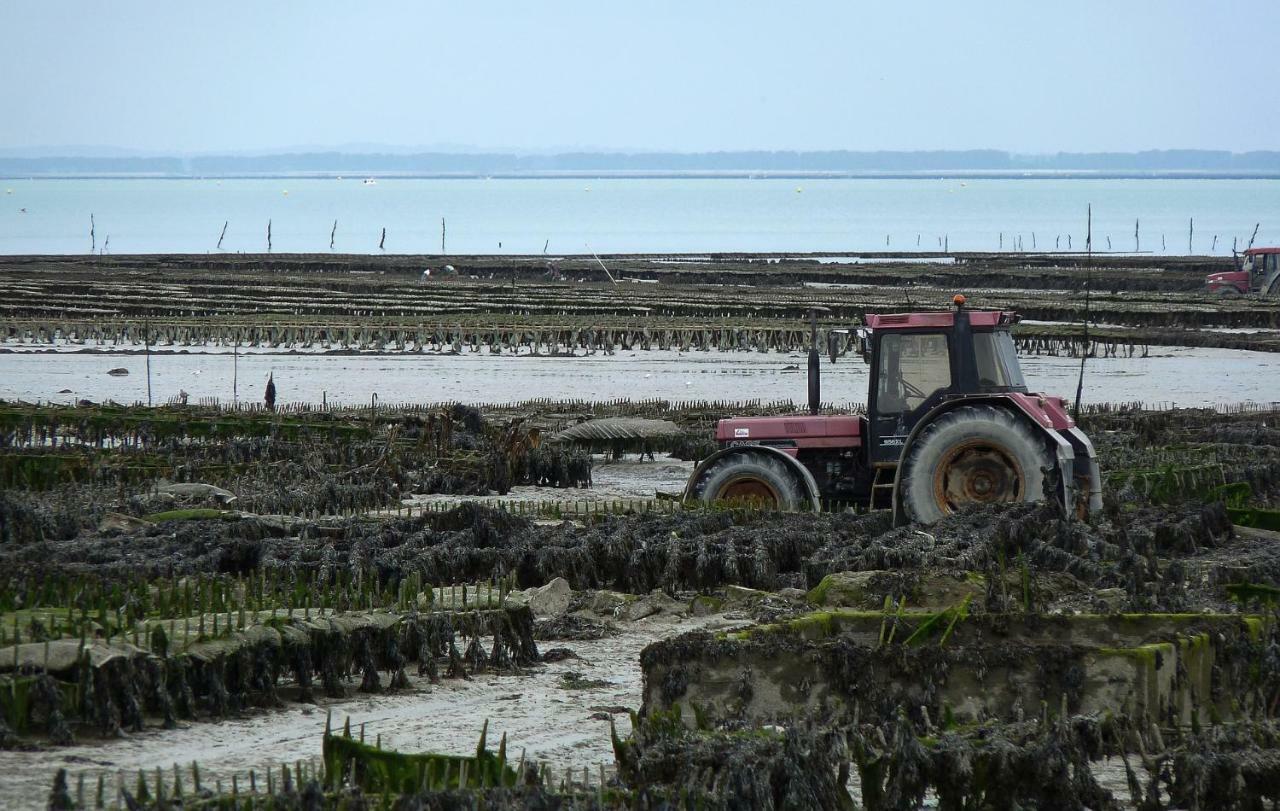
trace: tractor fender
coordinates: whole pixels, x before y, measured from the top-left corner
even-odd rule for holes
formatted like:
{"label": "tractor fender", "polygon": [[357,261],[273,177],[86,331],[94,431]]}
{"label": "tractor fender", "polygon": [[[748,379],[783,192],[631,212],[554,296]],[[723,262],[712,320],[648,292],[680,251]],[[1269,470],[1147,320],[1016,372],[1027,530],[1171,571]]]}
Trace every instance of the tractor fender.
{"label": "tractor fender", "polygon": [[902,470],[914,443],[923,429],[944,414],[958,408],[982,404],[993,405],[1013,412],[1021,416],[1045,437],[1054,453],[1060,473],[1058,491],[1058,497],[1066,515],[1072,512],[1065,507],[1074,503],[1075,498],[1074,475],[1075,452],[1070,442],[1058,431],[1052,428],[1046,415],[1034,413],[1018,398],[998,394],[965,396],[944,401],[925,414],[915,425],[905,441],[894,476],[892,495],[892,510],[894,526],[902,526],[909,522],[900,498]]}
{"label": "tractor fender", "polygon": [[820,493],[816,480],[810,471],[794,457],[775,447],[763,445],[742,445],[721,448],[700,462],[686,483],[682,500],[688,502],[693,498],[694,486],[710,467],[724,458],[737,455],[741,456],[762,453],[770,457],[783,460],[787,467],[800,483],[812,507],[813,512],[821,512],[821,500]]}
{"label": "tractor fender", "polygon": [[1095,449],[1091,441],[1079,427],[1074,426],[1062,432],[1071,443],[1076,453],[1076,468],[1083,467],[1088,474],[1090,480],[1087,504],[1087,512],[1096,514],[1102,510],[1102,483],[1100,470]]}

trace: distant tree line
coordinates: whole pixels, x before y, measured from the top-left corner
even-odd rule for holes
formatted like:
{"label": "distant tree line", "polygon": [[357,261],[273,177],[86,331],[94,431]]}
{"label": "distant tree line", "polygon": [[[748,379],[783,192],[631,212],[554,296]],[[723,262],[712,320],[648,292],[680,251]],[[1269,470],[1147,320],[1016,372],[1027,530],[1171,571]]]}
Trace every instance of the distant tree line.
{"label": "distant tree line", "polygon": [[511,175],[567,172],[672,173],[868,173],[1078,171],[1109,173],[1171,173],[1280,174],[1280,151],[1234,152],[1206,150],[1166,150],[1025,155],[996,150],[958,151],[776,151],[600,153],[522,154],[476,153],[359,154],[336,152],[293,153],[256,156],[214,155],[188,157],[0,157],[0,175],[12,176],[92,174],[186,176],[223,176],[287,174],[416,174]]}

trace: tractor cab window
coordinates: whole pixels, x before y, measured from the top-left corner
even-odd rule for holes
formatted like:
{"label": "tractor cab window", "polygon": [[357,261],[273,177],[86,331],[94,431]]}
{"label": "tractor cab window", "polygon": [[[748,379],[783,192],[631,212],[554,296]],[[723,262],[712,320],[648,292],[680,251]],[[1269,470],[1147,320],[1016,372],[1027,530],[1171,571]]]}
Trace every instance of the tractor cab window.
{"label": "tractor cab window", "polygon": [[977,332],[973,335],[979,386],[983,388],[1002,388],[1025,389],[1025,382],[1022,376],[1016,355],[1016,348],[1009,332],[1005,330],[997,330],[992,332]]}
{"label": "tractor cab window", "polygon": [[946,335],[940,334],[888,334],[881,339],[880,352],[880,367],[878,371],[877,410],[880,414],[899,414],[915,411],[934,393],[951,385],[950,354]]}

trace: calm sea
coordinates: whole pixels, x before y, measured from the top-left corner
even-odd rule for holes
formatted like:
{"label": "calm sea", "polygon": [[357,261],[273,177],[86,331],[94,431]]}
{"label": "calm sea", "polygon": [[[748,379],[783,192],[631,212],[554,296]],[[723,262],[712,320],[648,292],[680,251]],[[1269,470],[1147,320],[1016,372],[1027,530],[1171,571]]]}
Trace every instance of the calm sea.
{"label": "calm sea", "polygon": [[1087,205],[1093,204],[1095,250],[1230,254],[1235,239],[1242,248],[1259,222],[1258,245],[1280,244],[1280,180],[898,179],[397,179],[292,179],[0,179],[0,254],[107,252],[111,253],[216,252],[250,252],[266,251],[268,223],[275,252],[321,252],[331,250],[355,253],[407,253],[435,253],[441,250],[441,219],[445,220],[445,251],[452,253],[575,253],[756,251],[767,252],[910,250],[1083,250]]}

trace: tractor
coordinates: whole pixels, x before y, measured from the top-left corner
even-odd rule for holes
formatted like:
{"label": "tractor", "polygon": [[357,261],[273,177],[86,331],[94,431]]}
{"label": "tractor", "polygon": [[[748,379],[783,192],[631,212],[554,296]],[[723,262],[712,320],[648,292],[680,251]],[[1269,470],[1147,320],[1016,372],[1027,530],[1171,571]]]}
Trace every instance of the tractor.
{"label": "tractor", "polygon": [[855,350],[870,367],[866,415],[822,414],[816,315],[810,314],[808,415],[722,419],[716,427],[717,450],[698,464],[683,492],[686,502],[743,502],[786,511],[821,510],[893,510],[895,523],[930,523],[969,505],[1050,499],[1067,515],[1082,515],[1102,509],[1100,473],[1092,444],[1067,412],[1062,398],[1027,392],[1009,328],[1019,319],[1013,312],[968,310],[963,296],[955,296],[953,310],[871,315],[853,333]]}
{"label": "tractor", "polygon": [[1206,279],[1206,288],[1208,292],[1226,296],[1236,296],[1256,293],[1268,298],[1280,297],[1280,247],[1251,248],[1243,252],[1237,259],[1237,266],[1235,270],[1210,274]]}

